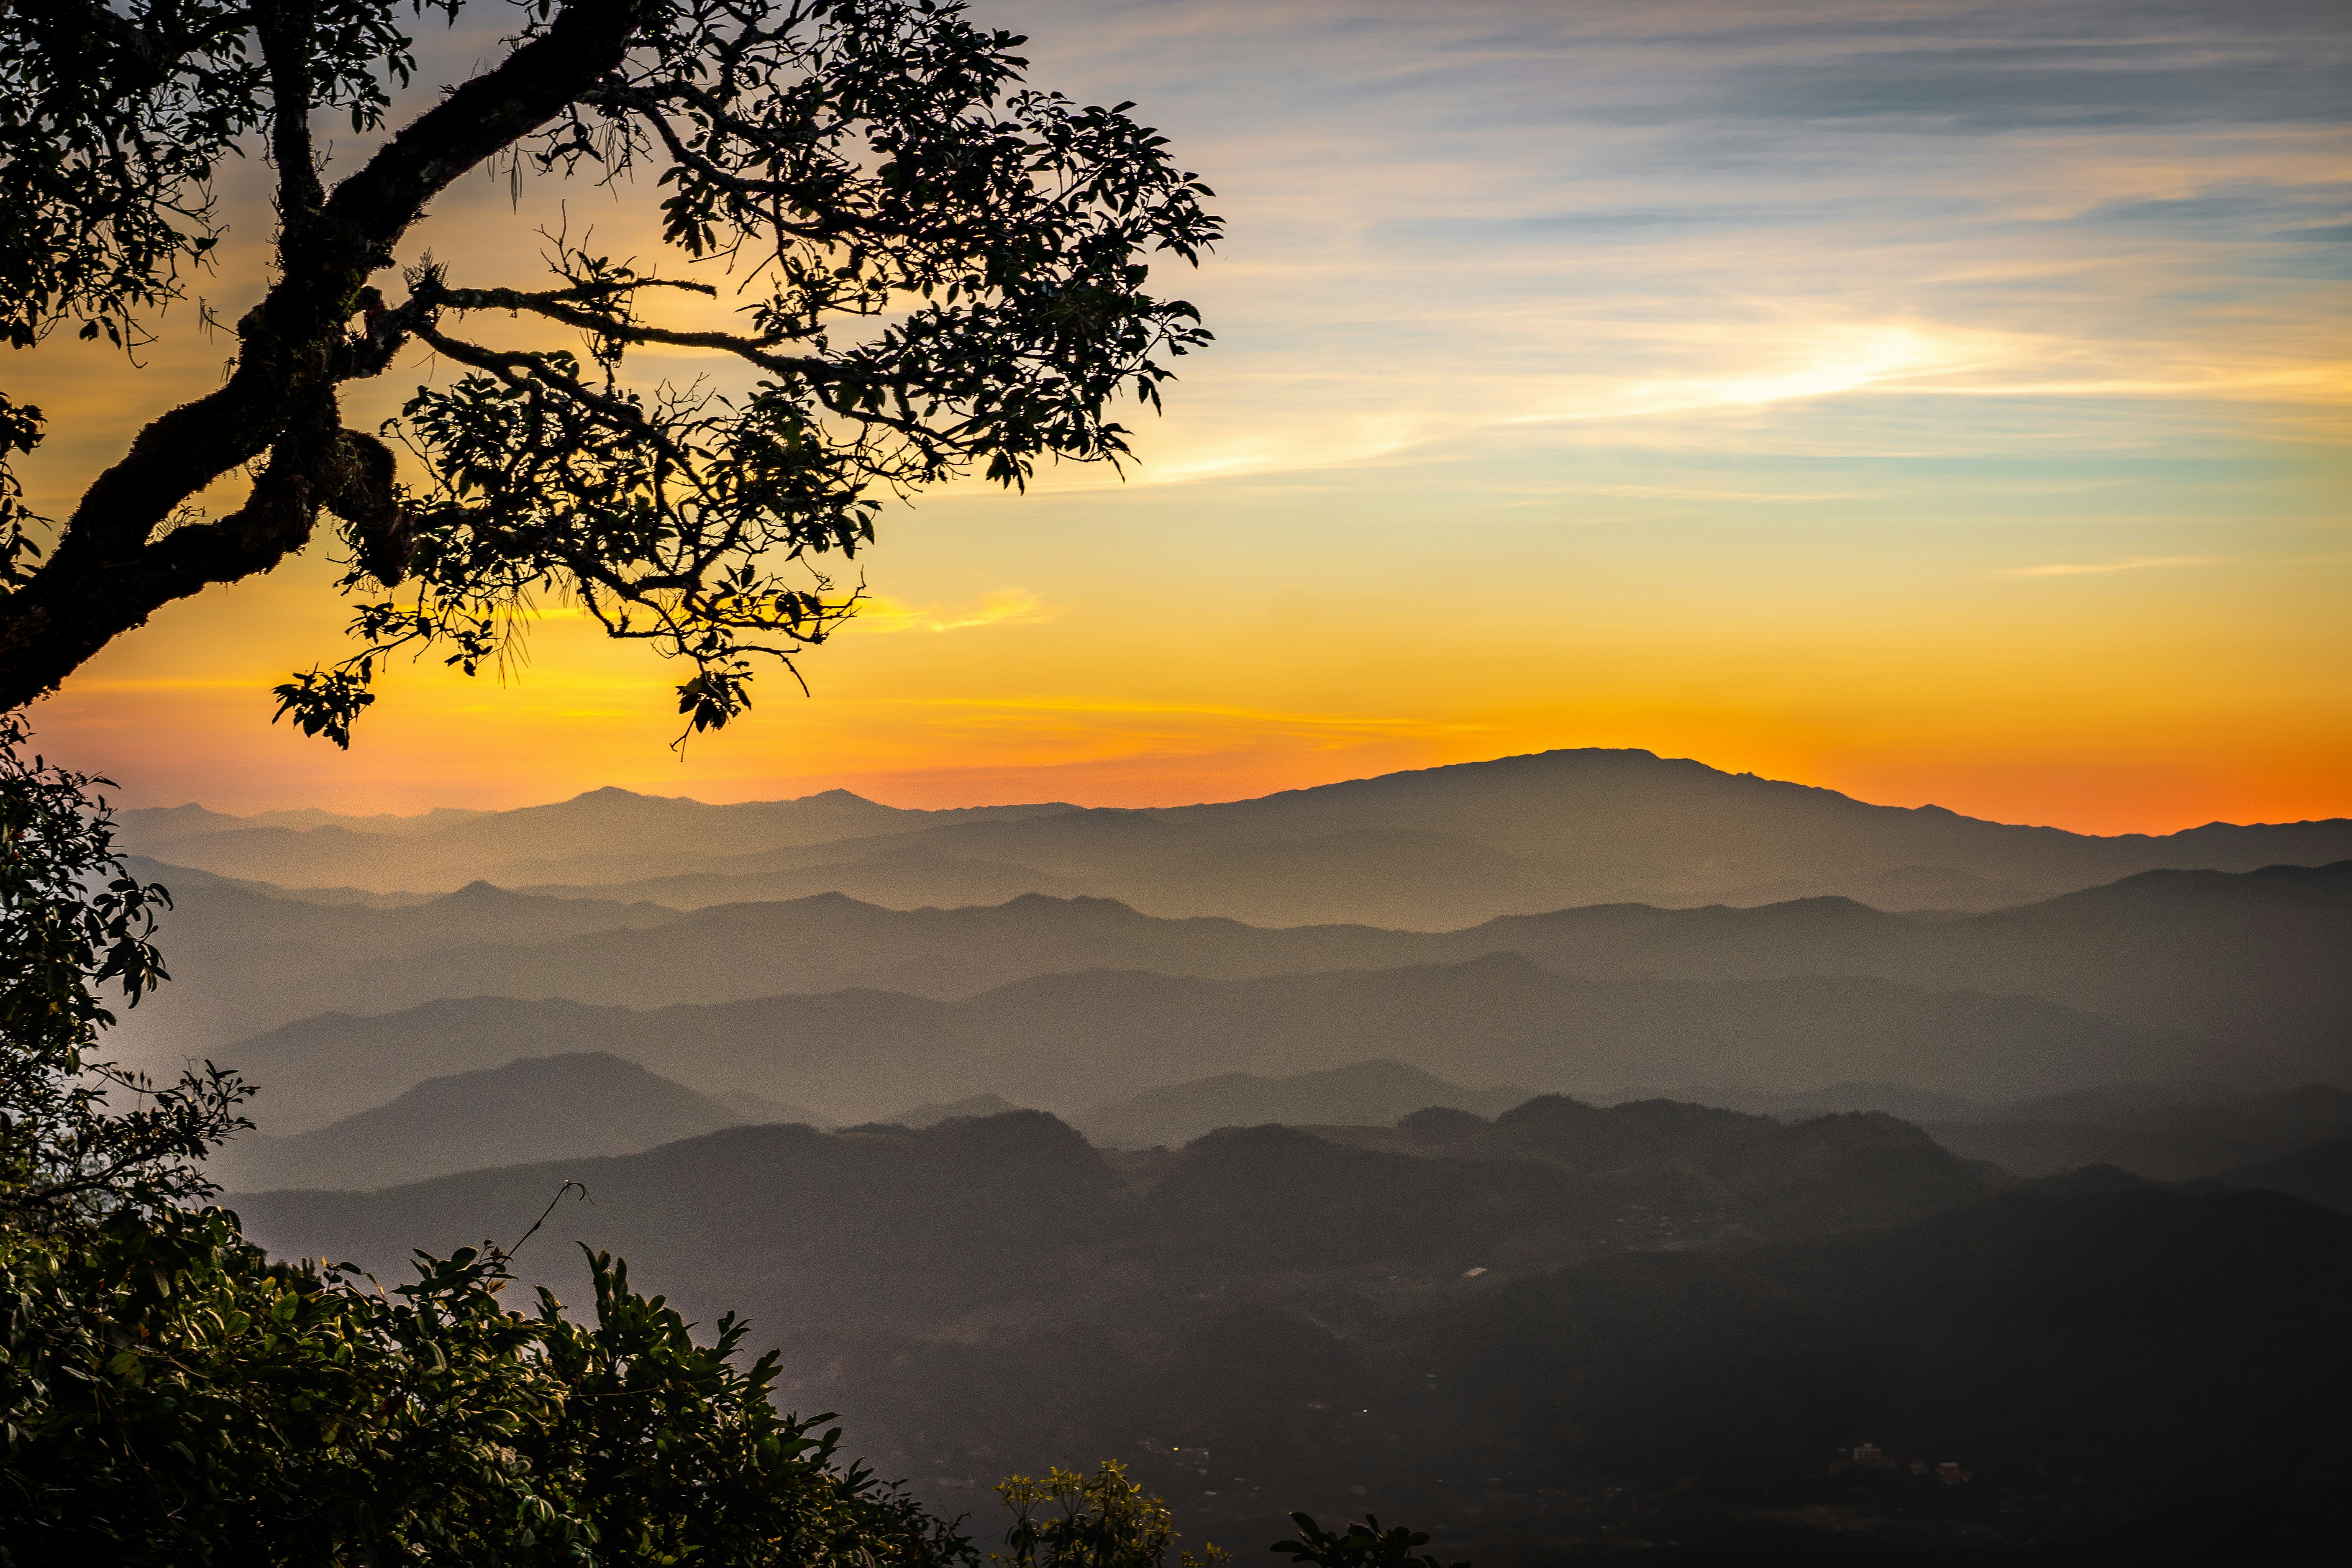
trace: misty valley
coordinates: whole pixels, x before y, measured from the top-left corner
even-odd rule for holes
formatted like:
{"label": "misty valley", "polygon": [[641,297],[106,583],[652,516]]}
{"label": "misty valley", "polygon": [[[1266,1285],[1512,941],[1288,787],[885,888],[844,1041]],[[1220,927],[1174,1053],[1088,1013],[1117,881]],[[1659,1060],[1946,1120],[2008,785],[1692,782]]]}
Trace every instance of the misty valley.
{"label": "misty valley", "polygon": [[119,816],[132,870],[172,889],[161,936],[173,982],[121,1016],[117,1049],[161,1079],[208,1059],[254,1080],[253,1123],[208,1164],[250,1237],[279,1258],[348,1261],[393,1284],[415,1250],[506,1246],[520,1282],[581,1303],[599,1251],[707,1330],[731,1310],[780,1355],[779,1404],[840,1414],[845,1447],[948,1516],[982,1511],[1003,1476],[1115,1460],[1172,1507],[1185,1539],[1251,1545],[1286,1532],[1287,1511],[1410,1518],[1448,1561],[2319,1562],[2341,1524],[2352,1422],[2352,821],[2100,838],[1895,807],[1634,752],[1556,752],[1173,810],[897,810],[846,794],[719,807],[608,789],[529,810],[372,818],[146,809]]}

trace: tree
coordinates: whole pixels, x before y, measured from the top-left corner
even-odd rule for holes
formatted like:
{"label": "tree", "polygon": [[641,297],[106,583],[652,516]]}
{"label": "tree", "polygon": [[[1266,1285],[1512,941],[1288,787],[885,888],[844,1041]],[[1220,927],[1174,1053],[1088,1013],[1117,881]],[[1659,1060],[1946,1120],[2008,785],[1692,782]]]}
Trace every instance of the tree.
{"label": "tree", "polygon": [[746,1325],[729,1318],[706,1345],[665,1301],[632,1290],[624,1266],[593,1254],[593,1322],[577,1322],[544,1290],[530,1311],[506,1306],[506,1257],[489,1248],[420,1259],[417,1279],[384,1291],[336,1271],[269,1263],[222,1211],[115,1211],[73,1240],[0,1229],[0,1564],[409,1563],[439,1564],[702,1563],[732,1565],[857,1562],[881,1568],[978,1568],[963,1535],[861,1466],[842,1464],[831,1416],[780,1414],[770,1400],[775,1357],[737,1365]]}
{"label": "tree", "polygon": [[1443,1563],[1433,1555],[1417,1552],[1431,1542],[1431,1535],[1402,1526],[1381,1527],[1376,1515],[1368,1514],[1362,1521],[1349,1523],[1343,1531],[1321,1528],[1313,1517],[1301,1511],[1289,1515],[1299,1534],[1273,1544],[1270,1551],[1289,1555],[1294,1564],[1311,1564],[1315,1568],[1470,1568],[1466,1563]]}
{"label": "tree", "polygon": [[[65,328],[135,351],[222,235],[209,182],[223,160],[257,142],[276,170],[273,280],[235,327],[236,358],[220,387],[150,422],[52,531],[0,466],[0,712],[23,706],[168,601],[275,567],[331,518],[348,553],[358,652],[279,686],[280,715],[343,744],[386,655],[435,651],[470,674],[504,649],[520,609],[550,594],[694,667],[678,697],[692,730],[722,724],[746,708],[754,657],[790,662],[856,609],[821,568],[870,541],[881,501],[969,471],[1020,487],[1042,458],[1119,461],[1129,449],[1111,405],[1123,392],[1156,407],[1169,362],[1208,340],[1192,305],[1145,291],[1153,254],[1193,261],[1219,235],[1202,185],[1123,105],[1090,108],[1024,84],[1019,37],[972,26],[961,0],[525,0],[503,58],[393,131],[393,97],[415,68],[396,0],[0,0],[0,329],[19,347]],[[603,255],[553,234],[541,280],[458,278],[426,257],[394,273],[401,240],[459,176],[482,166],[598,181],[656,204],[663,242],[685,271]],[[388,373],[419,344],[459,372],[448,385],[421,388],[381,434],[343,426],[341,389]],[[745,394],[635,381],[630,353],[647,344],[729,354],[756,379]],[[330,186],[313,122],[331,113],[381,144]],[[489,335],[499,312],[577,331],[581,351],[501,345]],[[0,398],[0,459],[32,451],[46,431],[40,410]],[[679,317],[677,307],[719,295],[714,273],[745,301],[724,326]],[[219,518],[200,510],[210,486],[244,468],[251,494]],[[457,22],[466,0],[410,0]]]}
{"label": "tree", "polygon": [[[1163,1500],[1145,1494],[1139,1485],[1128,1480],[1123,1464],[1105,1459],[1091,1477],[1054,1468],[1041,1479],[1015,1474],[993,1489],[1013,1520],[1004,1537],[1005,1552],[992,1554],[992,1560],[1011,1568],[1162,1568],[1175,1535],[1172,1515]],[[1180,1553],[1180,1568],[1218,1568],[1230,1563],[1232,1553],[1207,1542],[1199,1560],[1189,1552]]]}
{"label": "tree", "polygon": [[[20,716],[0,714],[0,1226],[69,1235],[89,1220],[117,1211],[147,1212],[205,1199],[216,1190],[202,1174],[201,1161],[219,1141],[250,1125],[236,1110],[249,1091],[241,1079],[208,1063],[164,1089],[97,1055],[101,1031],[114,1021],[100,994],[111,983],[131,1006],[168,976],[152,939],[159,909],[169,906],[166,891],[130,876],[113,847],[110,809],[96,790],[108,783],[25,756],[29,741]],[[128,1095],[136,1102],[128,1111],[109,1106],[109,1098]]]}

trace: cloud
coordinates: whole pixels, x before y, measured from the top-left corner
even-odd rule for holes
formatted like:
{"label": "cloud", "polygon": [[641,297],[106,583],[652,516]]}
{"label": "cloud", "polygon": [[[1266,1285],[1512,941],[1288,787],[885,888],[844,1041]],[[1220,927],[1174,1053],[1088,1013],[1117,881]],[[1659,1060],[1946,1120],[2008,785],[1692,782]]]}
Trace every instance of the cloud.
{"label": "cloud", "polygon": [[2108,574],[2148,569],[2210,564],[2221,558],[2204,556],[2170,556],[2167,557],[2137,557],[2116,562],[2087,563],[2056,563],[2006,569],[1996,574],[2005,577],[2033,578]]}
{"label": "cloud", "polygon": [[854,630],[868,636],[910,631],[943,633],[999,626],[1039,624],[1055,618],[1034,593],[1010,587],[985,595],[977,607],[942,611],[936,605],[915,606],[886,595],[865,595],[850,626]]}

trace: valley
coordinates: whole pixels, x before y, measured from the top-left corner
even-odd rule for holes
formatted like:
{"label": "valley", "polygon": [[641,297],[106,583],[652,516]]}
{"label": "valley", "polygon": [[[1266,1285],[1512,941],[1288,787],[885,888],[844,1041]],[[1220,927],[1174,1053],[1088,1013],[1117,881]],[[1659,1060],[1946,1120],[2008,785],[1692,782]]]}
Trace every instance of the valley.
{"label": "valley", "polygon": [[[256,1128],[212,1163],[248,1234],[281,1256],[347,1260],[390,1282],[415,1251],[514,1242],[520,1280],[578,1300],[589,1252],[614,1252],[697,1322],[740,1311],[782,1355],[782,1398],[845,1414],[853,1443],[940,1509],[969,1508],[1001,1474],[1116,1458],[1210,1533],[1276,1530],[1285,1507],[1338,1516],[1373,1495],[1504,1564],[1553,1543],[1677,1539],[1802,1544],[1850,1516],[1889,1552],[2127,1530],[2187,1490],[2245,1494],[2337,1429],[2286,1390],[2352,1387],[2343,1343],[2352,1090],[2352,824],[2315,823],[2105,840],[1883,807],[1634,753],[1557,753],[1181,811],[897,812],[845,795],[726,808],[603,791],[551,807],[399,820],[133,813],[142,873],[173,887],[172,983],[119,1031],[151,1070],[212,1058],[253,1079]],[[1853,1468],[1862,1444],[1967,1471],[1965,1486]]]}

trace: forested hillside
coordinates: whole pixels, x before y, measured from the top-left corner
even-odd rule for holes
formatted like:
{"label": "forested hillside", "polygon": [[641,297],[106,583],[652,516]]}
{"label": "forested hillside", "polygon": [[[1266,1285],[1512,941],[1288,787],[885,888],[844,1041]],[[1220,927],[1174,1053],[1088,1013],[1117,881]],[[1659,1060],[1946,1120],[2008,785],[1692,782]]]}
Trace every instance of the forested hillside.
{"label": "forested hillside", "polygon": [[[740,1128],[637,1155],[484,1172],[367,1194],[283,1193],[236,1199],[251,1230],[285,1253],[331,1252],[388,1267],[404,1247],[526,1223],[571,1179],[594,1200],[561,1203],[521,1266],[566,1294],[578,1289],[571,1239],[622,1247],[693,1314],[735,1303],[784,1348],[789,1398],[851,1411],[855,1441],[950,1507],[997,1471],[1094,1451],[1121,1458],[1205,1524],[1276,1520],[1284,1505],[1346,1510],[1354,1486],[1477,1529],[1542,1537],[1664,1512],[1696,1529],[1742,1508],[1851,1504],[1856,1485],[1888,1487],[1873,1509],[2083,1525],[2158,1506],[2179,1485],[2264,1486],[2297,1453],[2347,1435],[2335,1389],[2352,1394],[2345,1306],[2352,1239],[2342,1220],[2281,1196],[2023,1196],[1892,1118],[1844,1115],[1792,1123],[1661,1100],[1600,1109],[1543,1097],[1490,1121],[1465,1111],[1423,1114],[1369,1149],[1377,1130],[1235,1129],[1171,1153],[1105,1154],[1037,1111],[908,1129]],[[1903,1458],[1960,1461],[1979,1489],[1953,1499],[1831,1468],[1837,1453],[1869,1440]]]}

